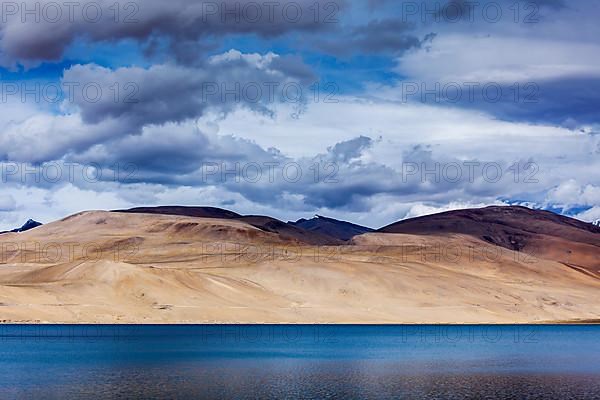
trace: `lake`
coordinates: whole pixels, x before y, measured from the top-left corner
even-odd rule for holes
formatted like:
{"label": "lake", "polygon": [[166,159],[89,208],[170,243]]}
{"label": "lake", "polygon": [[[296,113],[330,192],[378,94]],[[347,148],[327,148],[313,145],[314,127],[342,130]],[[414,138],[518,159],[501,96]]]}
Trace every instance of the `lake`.
{"label": "lake", "polygon": [[0,398],[89,399],[133,398],[224,399],[341,398],[364,399],[486,399],[600,399],[600,326],[344,326],[266,325],[114,326],[70,325],[50,326],[0,325]]}

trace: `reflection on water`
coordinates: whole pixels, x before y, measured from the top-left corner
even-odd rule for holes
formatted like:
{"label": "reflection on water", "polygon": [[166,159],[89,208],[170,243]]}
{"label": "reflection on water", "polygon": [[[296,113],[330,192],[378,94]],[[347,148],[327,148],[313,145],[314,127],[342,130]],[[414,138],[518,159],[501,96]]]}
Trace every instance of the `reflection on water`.
{"label": "reflection on water", "polygon": [[484,398],[519,399],[600,399],[600,326],[241,326],[0,326],[0,398],[46,398],[67,399],[90,398],[178,398],[182,399],[221,398],[369,398],[480,399]]}

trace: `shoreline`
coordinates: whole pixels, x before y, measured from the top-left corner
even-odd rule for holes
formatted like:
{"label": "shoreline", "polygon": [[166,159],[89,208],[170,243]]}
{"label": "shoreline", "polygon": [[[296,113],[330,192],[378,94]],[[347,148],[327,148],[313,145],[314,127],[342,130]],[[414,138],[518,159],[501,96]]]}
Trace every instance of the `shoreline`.
{"label": "shoreline", "polygon": [[325,323],[287,322],[181,322],[175,323],[153,322],[112,323],[94,322],[78,322],[18,321],[4,322],[0,323],[0,328],[8,326],[156,326],[167,327],[171,326],[175,327],[196,326],[301,326],[332,326],[330,327],[343,326],[377,326],[381,327],[406,326],[455,326],[459,327],[464,326],[531,326],[590,325],[588,326],[600,325],[600,319],[594,319],[590,320],[555,321],[502,323],[487,322],[475,323],[428,322],[416,323],[406,323],[400,322],[396,323],[358,322]]}

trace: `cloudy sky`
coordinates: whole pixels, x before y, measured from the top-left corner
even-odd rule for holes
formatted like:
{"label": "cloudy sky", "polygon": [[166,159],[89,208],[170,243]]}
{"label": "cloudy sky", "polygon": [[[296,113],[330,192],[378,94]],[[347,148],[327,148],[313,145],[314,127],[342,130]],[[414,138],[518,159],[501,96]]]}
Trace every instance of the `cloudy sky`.
{"label": "cloudy sky", "polygon": [[600,219],[600,11],[593,0],[478,1],[306,0],[279,2],[165,0],[29,1],[2,2],[0,26],[0,72],[2,111],[0,115],[0,229],[13,228],[32,218],[45,223],[82,210],[170,204],[218,206],[247,214],[268,214],[287,221],[319,214],[377,227],[405,218],[449,209],[497,204],[521,204],[551,210],[589,221]]}

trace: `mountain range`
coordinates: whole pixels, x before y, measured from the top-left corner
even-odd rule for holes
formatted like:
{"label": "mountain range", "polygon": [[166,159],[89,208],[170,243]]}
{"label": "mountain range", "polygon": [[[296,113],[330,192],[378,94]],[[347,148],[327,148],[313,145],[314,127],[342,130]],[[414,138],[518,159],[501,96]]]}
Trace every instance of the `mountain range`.
{"label": "mountain range", "polygon": [[519,207],[493,207],[454,211],[401,221],[377,230],[321,216],[287,223],[267,216],[243,215],[218,208],[169,206],[79,213],[23,232],[0,235],[0,320],[17,323],[432,323],[531,323],[600,321],[600,305],[596,299],[600,289],[600,227],[548,212]]}

